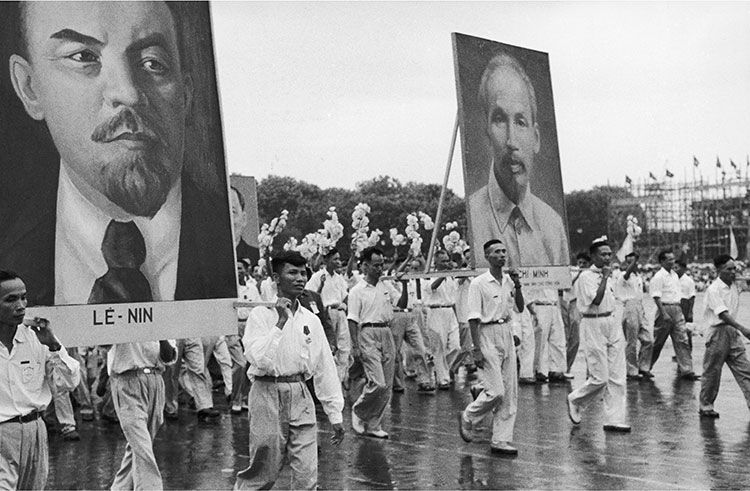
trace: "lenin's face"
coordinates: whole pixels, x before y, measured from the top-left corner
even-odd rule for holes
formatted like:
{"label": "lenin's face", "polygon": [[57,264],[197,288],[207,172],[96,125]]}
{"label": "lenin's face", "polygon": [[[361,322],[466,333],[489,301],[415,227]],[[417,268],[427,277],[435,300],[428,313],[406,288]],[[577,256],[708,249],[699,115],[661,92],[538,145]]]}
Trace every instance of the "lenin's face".
{"label": "lenin's face", "polygon": [[529,89],[519,74],[511,67],[503,66],[493,72],[487,80],[487,94],[488,106],[485,111],[487,132],[494,160],[494,172],[500,184],[514,183],[519,188],[526,188],[534,161],[534,157],[540,148],[540,137],[537,125],[533,118]]}
{"label": "lenin's face", "polygon": [[101,195],[130,214],[152,217],[161,206],[182,168],[185,122],[190,100],[190,81],[183,73],[179,58],[175,22],[166,4],[145,2],[39,2],[26,5],[25,26],[28,60],[14,54],[10,60],[11,77],[16,91],[30,116],[45,121],[63,161],[68,164],[74,183],[93,202],[102,202]]}

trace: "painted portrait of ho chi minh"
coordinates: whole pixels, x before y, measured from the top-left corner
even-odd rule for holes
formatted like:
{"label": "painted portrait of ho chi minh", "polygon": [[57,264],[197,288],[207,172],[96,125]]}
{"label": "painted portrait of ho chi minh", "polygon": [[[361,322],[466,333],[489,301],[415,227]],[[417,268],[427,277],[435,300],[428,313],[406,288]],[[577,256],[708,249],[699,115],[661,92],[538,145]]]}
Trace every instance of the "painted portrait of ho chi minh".
{"label": "painted portrait of ho chi minh", "polygon": [[2,68],[0,85],[0,268],[18,272],[27,285],[29,306],[102,304],[236,298],[236,282],[226,173],[209,10],[206,2],[16,2],[0,4]]}
{"label": "painted portrait of ho chi minh", "polygon": [[[475,250],[490,239],[501,239],[508,249],[508,265],[514,267],[534,267],[567,266],[569,262],[569,249],[551,84],[547,54],[456,33],[453,37],[464,167],[464,176],[471,238]],[[477,267],[483,267],[481,254],[477,254]]]}

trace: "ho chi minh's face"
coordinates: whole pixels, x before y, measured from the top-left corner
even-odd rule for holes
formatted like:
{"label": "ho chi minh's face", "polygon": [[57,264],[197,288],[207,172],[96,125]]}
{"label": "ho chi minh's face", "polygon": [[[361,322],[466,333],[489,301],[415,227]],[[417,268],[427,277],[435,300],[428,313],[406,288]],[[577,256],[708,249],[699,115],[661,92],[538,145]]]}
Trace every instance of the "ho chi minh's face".
{"label": "ho chi minh's face", "polygon": [[494,161],[494,173],[500,185],[515,185],[518,189],[527,188],[534,161],[535,154],[540,150],[540,137],[537,124],[532,120],[532,109],[529,91],[524,81],[516,71],[508,67],[500,67],[491,74],[487,81],[488,106],[485,112],[487,132]]}
{"label": "ho chi minh's face", "polygon": [[25,26],[29,57],[28,61],[17,55],[11,57],[11,74],[15,89],[30,116],[46,122],[58,151],[72,173],[71,177],[83,194],[96,202],[103,196],[127,212],[141,216],[153,216],[164,202],[169,191],[181,172],[184,147],[185,122],[190,101],[191,85],[181,68],[174,20],[166,4],[147,2],[37,2],[28,4]]}

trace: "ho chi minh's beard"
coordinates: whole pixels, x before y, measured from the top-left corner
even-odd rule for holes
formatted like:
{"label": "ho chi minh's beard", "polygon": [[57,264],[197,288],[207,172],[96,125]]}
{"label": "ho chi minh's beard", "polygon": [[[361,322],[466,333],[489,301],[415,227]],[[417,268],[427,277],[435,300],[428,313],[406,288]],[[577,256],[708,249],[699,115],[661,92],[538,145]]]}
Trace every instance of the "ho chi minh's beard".
{"label": "ho chi minh's beard", "polygon": [[165,157],[158,152],[151,155],[141,153],[108,163],[102,167],[102,174],[107,198],[127,212],[137,216],[153,217],[165,202],[173,182],[173,177],[167,166]]}

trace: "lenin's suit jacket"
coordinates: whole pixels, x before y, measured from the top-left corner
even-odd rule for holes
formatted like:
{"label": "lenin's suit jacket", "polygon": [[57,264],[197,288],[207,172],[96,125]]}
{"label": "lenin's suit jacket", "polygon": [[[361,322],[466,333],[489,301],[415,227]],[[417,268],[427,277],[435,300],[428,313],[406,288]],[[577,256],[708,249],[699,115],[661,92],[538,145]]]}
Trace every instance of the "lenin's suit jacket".
{"label": "lenin's suit jacket", "polygon": [[[222,203],[221,198],[206,195],[186,175],[182,178],[182,214],[175,300],[188,300],[210,298],[237,298],[235,267],[233,260],[233,244],[226,208],[216,205]],[[21,276],[27,287],[29,306],[42,305],[54,305],[55,293],[55,237],[57,189],[59,174],[59,165],[55,165],[43,176],[36,175],[33,184],[23,196],[9,207],[2,207],[3,211],[0,221],[0,269],[13,270]],[[93,285],[79,285],[83,289],[89,290]]]}

